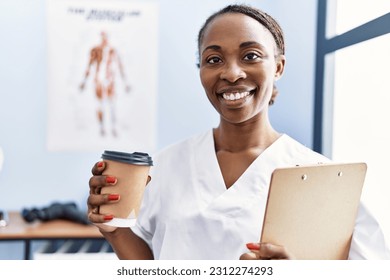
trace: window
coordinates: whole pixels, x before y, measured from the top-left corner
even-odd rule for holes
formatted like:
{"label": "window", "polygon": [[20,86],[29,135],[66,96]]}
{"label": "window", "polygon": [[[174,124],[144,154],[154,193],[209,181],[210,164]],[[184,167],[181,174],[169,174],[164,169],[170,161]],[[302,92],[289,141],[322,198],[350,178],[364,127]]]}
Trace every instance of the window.
{"label": "window", "polygon": [[362,199],[380,223],[383,229],[388,243],[390,244],[390,183],[388,179],[390,152],[390,131],[389,127],[390,113],[390,1],[386,0],[371,1],[367,0],[318,0],[318,23],[316,69],[316,89],[315,106],[314,149],[337,161],[345,162],[363,161],[368,164],[366,182],[363,190]]}

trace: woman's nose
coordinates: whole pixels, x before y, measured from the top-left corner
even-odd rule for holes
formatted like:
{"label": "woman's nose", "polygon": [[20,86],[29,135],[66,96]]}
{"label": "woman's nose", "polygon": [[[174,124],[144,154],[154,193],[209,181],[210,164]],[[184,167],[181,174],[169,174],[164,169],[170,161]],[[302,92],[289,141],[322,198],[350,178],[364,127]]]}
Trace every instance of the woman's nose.
{"label": "woman's nose", "polygon": [[223,69],[222,70],[220,77],[221,79],[226,80],[232,83],[236,82],[237,80],[246,78],[246,74],[243,68],[236,62],[230,62],[232,63],[227,63]]}

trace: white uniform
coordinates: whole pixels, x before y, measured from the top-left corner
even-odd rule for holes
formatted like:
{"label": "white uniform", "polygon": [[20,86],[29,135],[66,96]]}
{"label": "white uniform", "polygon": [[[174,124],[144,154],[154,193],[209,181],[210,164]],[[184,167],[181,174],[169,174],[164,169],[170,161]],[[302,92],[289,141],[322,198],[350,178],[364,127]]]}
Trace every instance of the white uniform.
{"label": "white uniform", "polygon": [[[151,171],[152,180],[147,187],[137,224],[133,227],[133,231],[148,243],[156,259],[238,259],[242,253],[248,252],[245,243],[258,241],[260,237],[271,174],[275,168],[324,162],[329,162],[327,158],[305,147],[288,136],[283,135],[269,147],[254,161],[240,178],[227,190],[216,157],[212,130],[169,147],[158,154],[154,159],[154,166]],[[384,259],[388,257],[383,235],[378,225],[362,206],[360,207],[349,257],[353,259]]]}

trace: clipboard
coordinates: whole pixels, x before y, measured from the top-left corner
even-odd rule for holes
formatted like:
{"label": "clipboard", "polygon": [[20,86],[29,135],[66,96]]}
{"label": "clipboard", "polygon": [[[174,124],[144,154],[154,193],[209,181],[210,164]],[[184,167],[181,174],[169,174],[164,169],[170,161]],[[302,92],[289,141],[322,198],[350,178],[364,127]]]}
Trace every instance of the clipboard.
{"label": "clipboard", "polygon": [[330,163],[307,166],[300,166],[275,169],[272,175],[260,241],[285,246],[297,259],[308,260],[334,260],[347,259],[364,182],[367,168],[366,163],[352,163],[338,164]]}

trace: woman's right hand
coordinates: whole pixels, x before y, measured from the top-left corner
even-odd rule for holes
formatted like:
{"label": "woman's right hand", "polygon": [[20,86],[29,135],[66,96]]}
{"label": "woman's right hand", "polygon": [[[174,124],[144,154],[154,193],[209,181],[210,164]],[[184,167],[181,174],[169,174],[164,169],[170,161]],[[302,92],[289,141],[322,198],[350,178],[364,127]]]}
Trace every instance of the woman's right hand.
{"label": "woman's right hand", "polygon": [[[89,181],[90,192],[87,200],[88,212],[88,217],[89,221],[99,228],[100,231],[112,247],[119,259],[132,259],[136,260],[145,259],[153,259],[153,254],[148,245],[143,239],[134,234],[130,228],[119,228],[112,226],[105,225],[104,223],[111,220],[115,217],[109,213],[99,213],[99,206],[110,203],[116,203],[121,198],[114,192],[115,188],[108,194],[101,194],[101,188],[113,186],[117,183],[117,178],[111,176],[103,175],[103,172],[106,168],[107,162],[101,161],[92,166],[92,176]],[[126,247],[122,245],[126,243]]]}
{"label": "woman's right hand", "polygon": [[101,188],[108,186],[114,186],[117,181],[116,177],[103,175],[103,171],[105,170],[106,166],[106,162],[100,161],[93,166],[92,171],[93,176],[89,179],[89,189],[90,187],[89,195],[87,200],[88,212],[88,217],[89,221],[96,225],[102,231],[106,232],[110,232],[115,231],[116,227],[104,225],[103,223],[107,222],[113,219],[114,217],[113,215],[108,213],[100,214],[99,211],[99,207],[104,204],[112,203],[116,203],[121,197],[117,194],[113,193],[105,194],[101,194]]}

